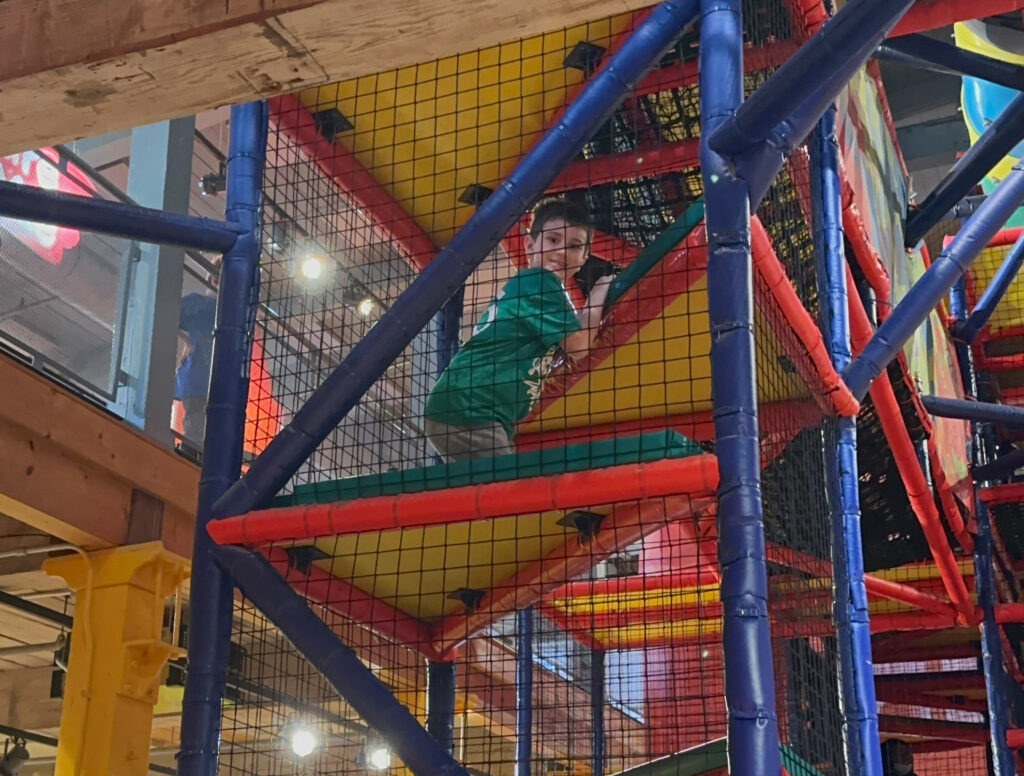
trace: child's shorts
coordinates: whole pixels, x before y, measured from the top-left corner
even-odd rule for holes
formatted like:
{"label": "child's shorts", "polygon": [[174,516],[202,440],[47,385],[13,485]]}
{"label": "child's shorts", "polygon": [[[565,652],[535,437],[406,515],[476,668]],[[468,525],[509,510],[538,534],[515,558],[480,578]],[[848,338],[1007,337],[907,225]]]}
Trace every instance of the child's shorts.
{"label": "child's shorts", "polygon": [[497,423],[484,426],[470,427],[463,427],[444,424],[425,418],[424,429],[428,439],[440,456],[447,462],[477,459],[515,453],[515,449],[503,427]]}

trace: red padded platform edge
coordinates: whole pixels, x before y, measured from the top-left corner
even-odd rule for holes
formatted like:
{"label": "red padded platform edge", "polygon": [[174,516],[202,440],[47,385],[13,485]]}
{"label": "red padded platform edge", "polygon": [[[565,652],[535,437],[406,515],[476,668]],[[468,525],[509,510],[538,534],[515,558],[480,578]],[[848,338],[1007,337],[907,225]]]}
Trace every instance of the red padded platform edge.
{"label": "red padded platform edge", "polygon": [[417,493],[366,498],[347,502],[276,508],[210,521],[208,533],[217,544],[256,546],[278,541],[308,540],[320,537],[455,523],[478,519],[506,517],[522,514],[671,496],[703,497],[714,494],[718,484],[717,460],[711,454],[575,472]]}

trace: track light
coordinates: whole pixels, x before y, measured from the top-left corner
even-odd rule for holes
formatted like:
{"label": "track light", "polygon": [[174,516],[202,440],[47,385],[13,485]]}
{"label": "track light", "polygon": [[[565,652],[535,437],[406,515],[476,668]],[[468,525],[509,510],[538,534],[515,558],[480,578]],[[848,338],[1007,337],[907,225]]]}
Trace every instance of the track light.
{"label": "track light", "polygon": [[391,759],[391,755],[389,749],[379,744],[368,752],[367,762],[369,767],[375,770],[385,770],[390,767]]}
{"label": "track light", "polygon": [[297,727],[292,731],[290,739],[290,745],[293,753],[299,757],[306,757],[312,753],[316,748],[317,743],[316,738],[312,731],[303,727]]}
{"label": "track light", "polygon": [[367,297],[358,302],[357,311],[364,317],[371,315],[374,309],[374,302],[371,298]]}
{"label": "track light", "polygon": [[198,182],[199,191],[202,196],[215,196],[226,189],[226,170],[225,163],[221,162],[218,172],[214,173],[209,173],[201,177]]}
{"label": "track light", "polygon": [[308,280],[316,280],[320,278],[323,272],[323,263],[321,259],[315,256],[311,256],[301,261],[300,270],[302,276]]}
{"label": "track light", "polygon": [[389,769],[391,765],[391,753],[389,748],[385,745],[379,742],[372,742],[365,745],[358,755],[356,761],[357,766],[374,771],[384,771]]}
{"label": "track light", "polygon": [[23,765],[28,761],[30,756],[23,740],[15,738],[11,738],[6,741],[4,748],[4,754],[2,759],[0,759],[0,776],[15,776]]}

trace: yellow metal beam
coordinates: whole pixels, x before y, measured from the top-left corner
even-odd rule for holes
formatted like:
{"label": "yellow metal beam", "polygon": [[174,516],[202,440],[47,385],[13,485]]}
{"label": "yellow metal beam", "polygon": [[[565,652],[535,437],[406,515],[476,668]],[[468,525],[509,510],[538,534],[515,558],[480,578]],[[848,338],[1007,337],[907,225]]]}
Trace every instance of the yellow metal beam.
{"label": "yellow metal beam", "polygon": [[164,550],[158,541],[141,545],[48,559],[44,565],[45,572],[63,578],[76,593],[77,610],[74,620],[55,772],[56,776],[76,776],[80,774],[116,774],[120,776],[145,776],[148,766],[153,710],[157,702],[161,673],[168,659],[181,651],[162,639],[166,600],[188,576],[187,560]]}

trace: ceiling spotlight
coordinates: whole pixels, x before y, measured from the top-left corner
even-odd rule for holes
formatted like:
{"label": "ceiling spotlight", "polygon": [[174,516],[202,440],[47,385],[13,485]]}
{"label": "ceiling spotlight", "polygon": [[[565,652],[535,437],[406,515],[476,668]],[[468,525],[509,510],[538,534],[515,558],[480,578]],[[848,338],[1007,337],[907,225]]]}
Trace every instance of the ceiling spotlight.
{"label": "ceiling spotlight", "polygon": [[316,280],[321,277],[323,270],[323,262],[315,256],[311,256],[302,261],[300,267],[300,271],[303,277],[309,280]]}
{"label": "ceiling spotlight", "polygon": [[294,754],[300,757],[305,757],[311,754],[316,748],[316,739],[313,733],[309,730],[305,728],[298,728],[292,733],[290,741],[291,748]]}
{"label": "ceiling spotlight", "polygon": [[368,748],[366,758],[367,767],[373,770],[383,771],[389,769],[391,764],[391,754],[388,748],[382,745],[376,745]]}
{"label": "ceiling spotlight", "polygon": [[202,196],[215,196],[226,189],[226,170],[225,163],[221,161],[218,172],[205,174],[199,179],[198,184],[199,191]]}
{"label": "ceiling spotlight", "polygon": [[357,310],[362,316],[367,317],[374,311],[374,301],[368,297],[363,299],[358,303]]}
{"label": "ceiling spotlight", "polygon": [[0,760],[0,776],[15,776],[23,765],[29,760],[29,754],[25,746],[24,740],[15,738],[6,740],[3,756]]}

